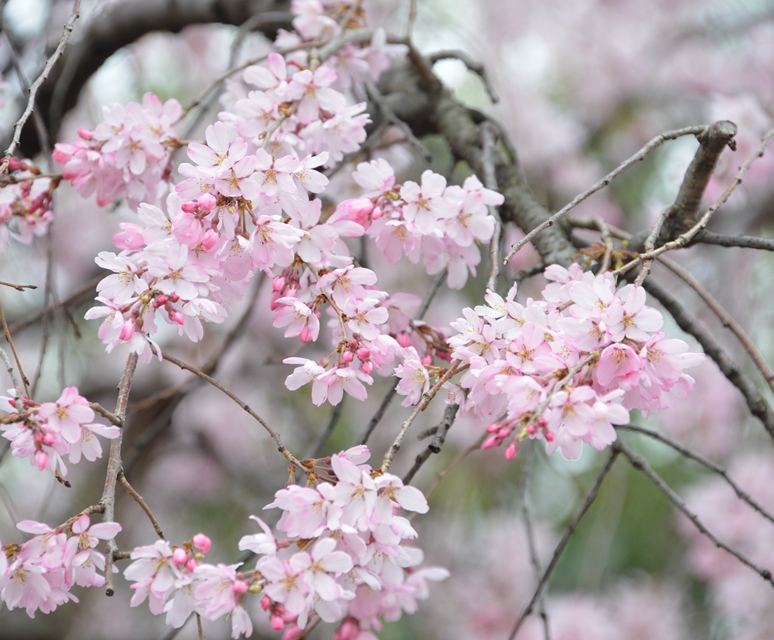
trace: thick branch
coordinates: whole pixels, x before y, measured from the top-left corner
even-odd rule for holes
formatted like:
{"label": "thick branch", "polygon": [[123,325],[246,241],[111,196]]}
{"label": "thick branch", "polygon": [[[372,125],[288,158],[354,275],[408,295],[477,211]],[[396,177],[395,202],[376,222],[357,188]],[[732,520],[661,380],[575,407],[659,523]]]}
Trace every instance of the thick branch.
{"label": "thick branch", "polygon": [[[90,22],[76,43],[72,43],[51,74],[51,82],[43,86],[38,94],[37,107],[48,125],[50,138],[55,140],[64,115],[74,107],[85,84],[110,56],[149,33],[159,31],[179,32],[189,25],[217,23],[239,26],[255,15],[263,12],[288,11],[288,0],[188,0],[184,4],[178,0],[132,0],[132,2],[117,3]],[[24,128],[21,144],[25,156],[32,157],[40,150],[39,142],[28,127]],[[269,37],[273,37],[278,27],[287,27],[286,23],[274,23],[269,21],[259,25]]]}

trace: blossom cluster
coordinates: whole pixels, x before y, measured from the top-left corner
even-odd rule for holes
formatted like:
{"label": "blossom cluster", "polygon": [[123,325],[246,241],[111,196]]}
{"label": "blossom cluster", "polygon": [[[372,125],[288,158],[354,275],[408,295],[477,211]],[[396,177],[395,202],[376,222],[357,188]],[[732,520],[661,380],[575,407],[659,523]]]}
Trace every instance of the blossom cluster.
{"label": "blossom cluster", "polygon": [[57,143],[52,158],[64,168],[63,175],[84,199],[96,191],[97,202],[101,207],[124,195],[133,207],[143,201],[155,201],[162,193],[169,178],[168,162],[172,152],[181,145],[172,126],[180,119],[182,112],[180,104],[174,98],[164,103],[152,93],[145,93],[141,104],[131,103],[125,106],[117,103],[102,108],[103,120],[94,131],[78,130],[80,139],[72,144]]}
{"label": "blossom cluster", "polygon": [[417,610],[416,600],[428,597],[427,581],[443,580],[449,573],[439,568],[417,568],[424,558],[420,549],[403,546],[403,541],[418,537],[407,519],[397,514],[398,508],[425,514],[429,506],[419,489],[404,485],[398,477],[374,470],[366,463],[371,453],[362,445],[321,460],[309,461],[309,486],[291,484],[276,493],[274,502],[266,506],[283,510],[277,528],[287,536],[279,541],[265,523],[253,515],[263,532],[242,537],[238,548],[260,555],[253,570],[239,570],[241,564],[217,566],[200,562],[210,547],[209,539],[200,534],[176,549],[163,540],[131,552],[132,564],[123,572],[135,591],[132,607],[148,599],[151,612],[157,615],[166,611],[166,623],[179,628],[193,611],[211,620],[231,615],[233,637],[252,634],[252,623],[242,603],[246,594],[262,594],[261,605],[268,613],[272,629],[285,631],[284,640],[299,638],[312,620],[341,623],[334,636],[338,640],[373,640],[371,629],[381,630],[381,619],[392,621]]}
{"label": "blossom cluster", "polygon": [[9,609],[24,608],[31,618],[37,610],[48,613],[70,600],[78,602],[78,598],[69,592],[74,585],[85,587],[105,585],[105,577],[97,572],[105,569],[105,556],[95,549],[100,540],[112,540],[122,527],[116,522],[102,523],[91,526],[89,515],[82,514],[54,529],[42,523],[29,520],[19,522],[16,527],[23,532],[36,535],[22,545],[12,544],[0,546],[0,599]]}
{"label": "blossom cluster", "polygon": [[5,415],[0,416],[0,430],[4,438],[10,441],[12,454],[20,458],[30,458],[30,462],[40,470],[46,469],[58,473],[64,478],[68,473],[62,457],[67,455],[70,463],[77,464],[82,456],[92,462],[102,456],[102,449],[96,434],[112,440],[120,434],[118,427],[93,423],[95,415],[87,400],[79,395],[76,387],[66,387],[56,402],[37,403],[29,398],[0,396],[0,409]]}
{"label": "blossom cluster", "polygon": [[11,158],[9,162],[8,184],[0,188],[0,253],[5,251],[11,237],[25,244],[30,244],[35,236],[39,237],[44,235],[53,216],[51,209],[52,194],[59,182],[57,179],[43,176],[38,168],[30,161]]}
{"label": "blossom cluster", "polygon": [[503,204],[504,199],[501,194],[485,188],[475,175],[468,177],[462,187],[455,185],[448,186],[444,177],[429,170],[422,174],[421,185],[411,181],[396,186],[393,170],[383,158],[369,163],[361,163],[351,177],[365,192],[362,198],[343,201],[337,209],[362,224],[391,264],[395,264],[405,255],[413,264],[423,258],[427,273],[434,274],[448,267],[448,286],[454,289],[463,288],[469,272],[475,275],[475,268],[480,261],[480,252],[477,244],[489,242],[494,232],[495,220],[486,207]]}
{"label": "blossom cluster", "polygon": [[[467,367],[458,384],[444,383],[450,391],[450,402],[459,402],[463,411],[471,411],[477,418],[495,420],[487,429],[489,435],[481,447],[492,448],[508,442],[505,452],[509,459],[518,453],[518,443],[525,438],[545,438],[549,454],[559,448],[567,459],[578,459],[584,441],[600,451],[617,438],[613,425],[627,423],[630,409],[640,409],[643,414],[668,407],[671,396],[681,397],[693,388],[693,380],[683,370],[700,363],[704,355],[688,352],[688,345],[680,339],[667,339],[660,330],[664,319],[658,311],[646,305],[646,293],[641,287],[629,284],[619,289],[610,273],[595,275],[573,264],[569,269],[556,265],[546,268],[545,277],[552,282],[543,291],[542,300],[529,299],[524,306],[515,300],[516,285],[504,299],[490,290],[485,297],[488,304],[463,310],[464,316],[451,324],[459,333],[449,339],[453,360]],[[399,372],[399,391],[417,402],[430,381],[416,360]]]}

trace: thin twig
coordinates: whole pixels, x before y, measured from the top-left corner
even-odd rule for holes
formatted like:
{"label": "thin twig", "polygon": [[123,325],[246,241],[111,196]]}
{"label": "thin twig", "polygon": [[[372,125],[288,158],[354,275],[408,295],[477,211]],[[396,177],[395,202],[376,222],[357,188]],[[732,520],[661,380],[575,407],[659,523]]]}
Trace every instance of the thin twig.
{"label": "thin twig", "polygon": [[381,466],[381,472],[386,473],[399,449],[404,438],[409,429],[419,414],[424,411],[446,381],[447,381],[455,374],[467,368],[467,365],[461,366],[461,361],[455,361],[430,389],[422,396],[422,400],[417,406],[410,416],[405,420],[395,440],[386,453]]}
{"label": "thin twig", "polygon": [[199,369],[180,360],[164,352],[162,355],[163,359],[175,365],[196,375],[218,389],[230,398],[236,403],[263,427],[276,443],[278,450],[285,457],[302,472],[306,473],[308,470],[284,445],[279,434],[275,431],[256,413],[243,401],[216,380]]}
{"label": "thin twig", "polygon": [[726,353],[720,346],[711,334],[685,310],[671,293],[652,279],[648,279],[643,283],[643,287],[652,296],[657,299],[670,314],[681,329],[696,338],[705,353],[715,361],[721,371],[726,377],[742,394],[752,415],[759,419],[769,434],[774,438],[774,413],[768,403],[750,379]]}
{"label": "thin twig", "polygon": [[514,640],[519,630],[528,616],[532,613],[536,604],[541,597],[544,589],[569,540],[583,517],[597,496],[603,481],[612,467],[619,453],[618,449],[613,449],[612,453],[599,473],[594,483],[587,493],[564,532],[553,553],[552,557],[541,578],[529,602],[520,615],[516,622],[508,640]]}
{"label": "thin twig", "polygon": [[417,14],[417,0],[409,0],[409,5],[408,16],[405,34],[405,38],[407,41],[411,39],[413,31],[413,29]]}
{"label": "thin twig", "polygon": [[75,0],[71,14],[64,28],[63,34],[54,52],[48,59],[41,73],[29,88],[29,96],[26,108],[14,127],[14,133],[11,144],[6,151],[3,161],[0,165],[0,174],[7,172],[11,158],[19,143],[22,129],[32,113],[34,107],[36,94],[41,85],[46,81],[51,70],[63,53],[72,33],[74,25],[79,17],[80,5],[80,0]]}
{"label": "thin twig", "polygon": [[18,291],[23,291],[27,289],[38,289],[37,285],[19,284],[10,283],[2,281],[0,281],[0,286],[5,286],[16,289]]}
{"label": "thin twig", "polygon": [[623,274],[644,261],[655,258],[668,251],[684,247],[698,234],[703,231],[714,213],[726,202],[734,191],[742,182],[744,176],[754,162],[759,158],[763,156],[766,148],[774,136],[774,127],[764,135],[761,144],[740,168],[735,178],[723,193],[692,227],[673,240],[665,243],[656,249],[644,252],[619,269],[613,272],[614,276]]}
{"label": "thin twig", "polygon": [[692,288],[704,301],[717,316],[723,325],[733,332],[757,366],[766,380],[770,389],[774,390],[774,374],[749,336],[742,327],[708,291],[692,275],[689,271],[670,259],[662,257],[659,261]]}
{"label": "thin twig", "polygon": [[[645,249],[646,253],[654,250],[656,242],[661,231],[663,224],[670,212],[671,207],[665,207],[661,212],[657,220],[645,242]],[[651,270],[652,259],[648,259],[643,262],[642,269],[635,279],[634,284],[640,286]]]}
{"label": "thin twig", "polygon": [[123,470],[119,474],[119,480],[122,486],[126,491],[139,505],[147,515],[156,533],[162,540],[166,540],[162,530],[157,520],[147,504],[140,494],[133,488],[124,475]]}
{"label": "thin twig", "polygon": [[770,251],[774,251],[774,239],[746,235],[732,236],[715,233],[705,229],[694,241],[706,244],[728,247],[736,247]]}
{"label": "thin twig", "polygon": [[642,457],[632,451],[620,441],[613,444],[614,449],[627,457],[633,467],[647,476],[672,504],[692,522],[697,529],[719,548],[723,549],[735,557],[743,564],[749,567],[774,587],[774,582],[771,571],[757,565],[744,555],[715,536],[687,506],[680,496],[652,469]]}
{"label": "thin twig", "polygon": [[16,376],[15,371],[11,362],[8,356],[4,350],[0,348],[0,356],[4,362],[7,370],[11,379],[14,389],[16,393],[16,397],[19,398],[22,396],[21,387]]}
{"label": "thin twig", "polygon": [[[115,493],[117,481],[122,471],[121,449],[126,415],[126,409],[138,358],[137,353],[132,353],[128,358],[124,372],[118,386],[118,396],[114,415],[119,421],[119,435],[111,441],[109,457],[104,488],[100,503],[104,508],[103,522],[113,522],[115,515]],[[108,597],[114,595],[112,569],[114,553],[118,549],[114,540],[108,540],[107,547],[105,573],[105,592]]]}
{"label": "thin twig", "polygon": [[453,424],[456,418],[459,408],[459,404],[453,403],[446,406],[445,413],[439,425],[433,429],[433,438],[425,450],[416,457],[415,463],[403,479],[403,484],[409,484],[422,466],[431,455],[440,453],[445,441],[446,435]]}
{"label": "thin twig", "polygon": [[322,454],[323,448],[338,422],[342,413],[346,398],[345,395],[338,404],[334,407],[328,422],[324,430],[321,432],[316,441],[309,450],[308,458],[319,458]]}
{"label": "thin twig", "polygon": [[[542,569],[537,550],[528,501],[529,497],[529,483],[533,467],[536,450],[534,446],[530,446],[526,453],[519,490],[521,505],[521,514],[527,539],[530,560],[535,572],[536,579],[539,583],[542,573]],[[545,604],[545,592],[538,600],[538,611],[542,621],[544,632],[544,640],[550,640],[550,630],[548,617]]]}
{"label": "thin twig", "polygon": [[377,106],[383,118],[401,130],[405,137],[405,139],[423,158],[428,163],[432,161],[432,155],[428,148],[419,140],[415,137],[410,127],[404,121],[397,117],[384,98],[373,81],[366,81],[364,85],[370,98]]}
{"label": "thin twig", "polygon": [[492,103],[499,103],[499,97],[491,81],[484,65],[476,61],[468,54],[464,51],[460,50],[442,50],[426,56],[432,65],[439,61],[449,59],[456,59],[460,61],[471,71],[479,76],[483,83],[489,97]]}
{"label": "thin twig", "polygon": [[56,303],[50,304],[12,323],[9,327],[10,333],[16,333],[24,329],[33,324],[46,315],[61,307],[64,308],[95,289],[96,285],[104,278],[104,274],[100,274],[77,289],[66,298]]}
{"label": "thin twig", "polygon": [[[360,444],[366,444],[372,432],[381,420],[396,392],[398,380],[395,380],[390,389],[384,397],[376,412],[369,422],[360,440]],[[417,321],[422,319],[440,288],[445,281],[448,274],[448,270],[445,266],[436,277],[421,303],[413,319]]]}
{"label": "thin twig", "polygon": [[667,141],[688,135],[699,135],[706,130],[707,125],[701,125],[687,127],[662,133],[651,140],[635,154],[629,158],[588,189],[574,198],[571,202],[531,231],[522,239],[514,245],[504,261],[505,264],[524,246],[545,229],[552,226],[564,215],[591,196],[609,185],[615,178],[635,164],[643,160],[647,155]]}
{"label": "thin twig", "polygon": [[729,477],[725,469],[721,466],[666,435],[657,432],[637,425],[629,425],[617,425],[616,429],[642,434],[659,441],[674,449],[686,457],[695,461],[721,476],[726,483],[733,489],[737,496],[765,518],[774,524],[774,516],[770,514],[759,504],[755,501]]}
{"label": "thin twig", "polygon": [[11,348],[17,367],[20,376],[22,381],[26,397],[31,398],[31,395],[29,389],[29,382],[24,372],[17,352],[15,348],[3,309],[2,304],[0,304],[0,319],[2,322],[5,338]]}
{"label": "thin twig", "polygon": [[102,406],[98,403],[94,402],[90,402],[89,404],[92,409],[104,417],[114,425],[121,427],[123,423],[117,416]]}

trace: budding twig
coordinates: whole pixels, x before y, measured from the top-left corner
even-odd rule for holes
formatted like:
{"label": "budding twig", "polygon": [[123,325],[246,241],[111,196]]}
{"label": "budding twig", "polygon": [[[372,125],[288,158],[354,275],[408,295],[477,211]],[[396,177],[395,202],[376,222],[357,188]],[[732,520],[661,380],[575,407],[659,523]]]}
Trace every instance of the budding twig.
{"label": "budding twig", "polygon": [[48,59],[38,78],[29,86],[29,97],[24,111],[14,126],[14,134],[10,145],[6,151],[5,156],[0,166],[0,174],[7,172],[11,158],[19,143],[22,129],[32,113],[34,108],[36,94],[41,85],[45,82],[54,65],[62,55],[72,33],[75,24],[80,14],[80,0],[75,0],[71,14],[64,28],[63,34],[54,52]]}
{"label": "budding twig", "polygon": [[571,202],[536,227],[518,242],[514,244],[504,261],[505,265],[524,246],[545,229],[553,225],[564,215],[591,196],[609,185],[614,179],[638,162],[642,161],[647,155],[667,141],[676,139],[686,135],[699,135],[707,129],[707,125],[685,127],[681,129],[665,132],[655,137],[637,152],[588,189],[574,198]]}
{"label": "budding twig", "polygon": [[180,360],[166,353],[162,354],[163,359],[179,367],[192,373],[221,391],[235,402],[264,428],[276,443],[279,451],[295,466],[305,474],[309,470],[284,446],[278,433],[271,428],[264,420],[249,407],[249,405],[235,395],[216,380],[199,369]]}

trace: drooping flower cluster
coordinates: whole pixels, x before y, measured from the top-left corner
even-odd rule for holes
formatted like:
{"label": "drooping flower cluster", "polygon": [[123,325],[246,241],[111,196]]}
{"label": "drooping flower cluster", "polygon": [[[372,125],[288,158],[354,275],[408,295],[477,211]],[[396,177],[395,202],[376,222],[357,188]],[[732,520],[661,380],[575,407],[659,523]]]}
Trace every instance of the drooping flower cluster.
{"label": "drooping flower cluster", "polygon": [[36,535],[22,545],[12,544],[0,546],[0,598],[9,609],[24,608],[31,618],[37,610],[48,613],[70,600],[78,602],[78,598],[69,592],[74,585],[85,587],[105,585],[105,577],[97,572],[105,569],[105,556],[96,550],[100,540],[112,540],[122,527],[116,522],[102,523],[90,526],[89,515],[81,514],[54,530],[43,523],[28,520],[19,522],[16,527],[23,532]]}
{"label": "drooping flower cluster", "polygon": [[42,176],[41,171],[29,161],[10,158],[7,177],[9,183],[0,189],[0,253],[5,251],[11,237],[25,244],[30,244],[35,236],[39,237],[44,235],[52,218],[51,203],[53,192],[59,184],[59,180]]}
{"label": "drooping flower cluster", "polygon": [[268,613],[273,630],[286,630],[284,638],[297,638],[313,619],[341,623],[335,637],[340,640],[375,638],[369,630],[382,628],[380,619],[391,621],[416,611],[416,600],[427,598],[427,580],[443,580],[449,573],[439,568],[417,568],[424,558],[420,549],[403,546],[403,541],[418,537],[408,520],[397,514],[398,508],[425,514],[429,506],[420,491],[404,484],[395,475],[379,473],[366,464],[371,452],[362,445],[332,456],[326,461],[311,461],[309,486],[290,485],[276,493],[274,502],[265,508],[279,508],[284,512],[277,526],[287,537],[278,541],[265,523],[252,516],[264,532],[243,537],[238,547],[261,556],[252,570],[238,570],[240,565],[211,565],[200,562],[210,546],[209,540],[200,534],[181,547],[173,548],[165,540],[132,551],[133,562],[124,572],[135,590],[132,607],[148,599],[153,614],[167,613],[166,623],[179,628],[194,610],[209,619],[232,615],[232,637],[252,634],[252,624],[241,603],[247,593],[263,594],[261,604]]}
{"label": "drooping flower cluster", "polygon": [[88,197],[96,191],[97,202],[101,207],[124,195],[132,207],[143,201],[155,202],[162,194],[169,178],[169,155],[179,147],[180,143],[172,126],[180,119],[182,112],[180,104],[174,98],[164,103],[152,93],[145,93],[142,104],[130,103],[126,106],[116,103],[103,108],[103,120],[94,131],[79,130],[80,140],[71,144],[57,143],[52,158],[64,168],[64,179],[69,180],[82,197]]}
{"label": "drooping flower cluster", "polygon": [[47,469],[58,473],[63,477],[68,474],[62,457],[68,455],[70,463],[77,464],[82,456],[92,462],[102,456],[102,449],[96,434],[112,440],[119,435],[118,427],[93,423],[95,415],[87,400],[79,395],[76,387],[66,387],[56,402],[37,403],[25,397],[20,398],[0,396],[0,410],[7,415],[0,416],[0,429],[4,438],[10,441],[12,455],[21,458],[30,457],[30,462],[40,470]]}
{"label": "drooping flower cluster", "polygon": [[444,177],[428,170],[423,173],[421,185],[410,181],[401,186],[395,184],[394,171],[384,159],[359,164],[352,177],[366,192],[363,197],[342,202],[337,210],[363,225],[390,262],[395,265],[404,255],[415,264],[422,258],[428,273],[435,274],[448,267],[448,286],[454,289],[462,288],[467,280],[469,270],[475,276],[475,268],[480,261],[479,243],[487,243],[492,237],[496,223],[486,207],[502,204],[504,199],[502,195],[484,187],[475,175],[467,178],[462,187],[454,185],[448,186]]}
{"label": "drooping flower cluster", "polygon": [[[529,299],[524,306],[515,300],[515,285],[505,300],[490,290],[485,297],[488,304],[464,310],[464,317],[451,324],[460,333],[449,340],[453,359],[468,366],[458,384],[447,383],[452,400],[479,418],[497,420],[487,428],[490,434],[482,448],[493,448],[507,442],[506,457],[516,456],[519,441],[528,438],[545,438],[549,454],[559,448],[567,459],[578,459],[584,441],[600,451],[616,439],[612,425],[627,423],[630,409],[639,409],[646,415],[650,410],[667,408],[671,395],[681,397],[693,388],[693,379],[682,371],[701,362],[703,354],[688,353],[688,345],[680,340],[668,339],[659,331],[664,321],[660,313],[645,304],[646,294],[643,288],[631,284],[617,290],[612,275],[586,273],[576,264],[567,269],[556,265],[547,268],[544,276],[553,282],[544,289],[542,301]],[[399,391],[418,399],[429,383],[415,361],[413,367],[401,370]]]}

